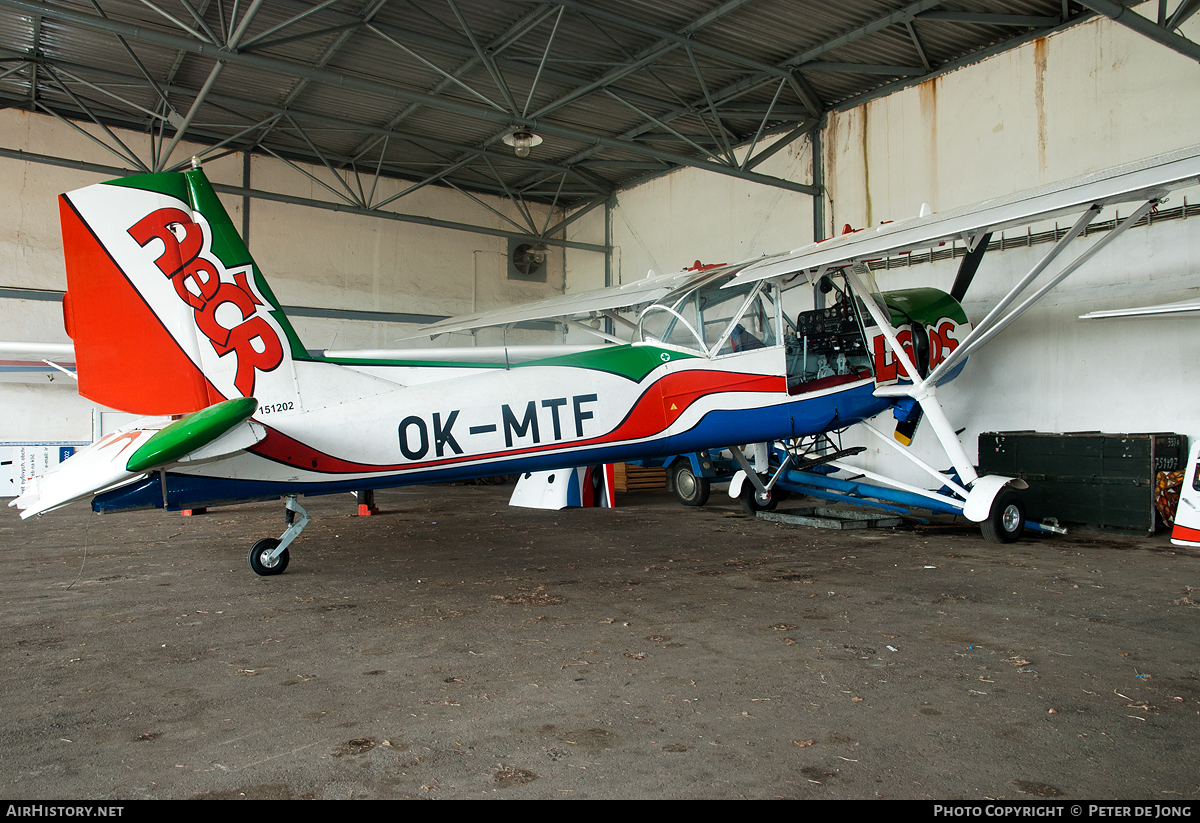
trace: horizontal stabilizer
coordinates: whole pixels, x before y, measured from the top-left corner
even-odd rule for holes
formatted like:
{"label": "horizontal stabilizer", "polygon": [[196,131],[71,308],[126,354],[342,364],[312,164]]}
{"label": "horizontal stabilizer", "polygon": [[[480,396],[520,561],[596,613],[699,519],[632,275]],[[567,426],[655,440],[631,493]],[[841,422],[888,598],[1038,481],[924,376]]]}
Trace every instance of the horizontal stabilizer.
{"label": "horizontal stabilizer", "polygon": [[254,398],[238,398],[221,402],[173,422],[157,418],[145,418],[108,435],[77,453],[50,472],[30,480],[24,493],[9,504],[22,510],[22,519],[61,507],[90,495],[116,488],[143,477],[146,473],[173,463],[192,462],[221,457],[254,445],[265,437],[265,428],[249,419],[258,405]]}
{"label": "horizontal stabilizer", "polygon": [[28,481],[24,493],[8,504],[22,510],[22,519],[56,509],[100,491],[117,487],[142,476],[144,472],[128,470],[127,465],[129,457],[161,430],[167,423],[161,419],[155,422],[145,419],[107,435],[95,443],[81,450],[49,472]]}

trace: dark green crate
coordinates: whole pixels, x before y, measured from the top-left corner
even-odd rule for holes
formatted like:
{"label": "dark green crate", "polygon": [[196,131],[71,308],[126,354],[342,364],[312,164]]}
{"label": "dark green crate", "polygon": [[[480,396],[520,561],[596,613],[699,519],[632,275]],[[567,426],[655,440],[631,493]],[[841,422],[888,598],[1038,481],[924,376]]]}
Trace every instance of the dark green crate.
{"label": "dark green crate", "polygon": [[1022,431],[981,433],[978,440],[980,473],[1019,477],[1029,482],[1029,489],[1022,492],[1028,519],[1039,521],[1054,517],[1061,523],[1115,531],[1154,533],[1156,523],[1153,499],[1156,472],[1182,470],[1187,456],[1187,436],[1170,433],[1147,433],[1131,434],[1088,432],[1055,433]]}

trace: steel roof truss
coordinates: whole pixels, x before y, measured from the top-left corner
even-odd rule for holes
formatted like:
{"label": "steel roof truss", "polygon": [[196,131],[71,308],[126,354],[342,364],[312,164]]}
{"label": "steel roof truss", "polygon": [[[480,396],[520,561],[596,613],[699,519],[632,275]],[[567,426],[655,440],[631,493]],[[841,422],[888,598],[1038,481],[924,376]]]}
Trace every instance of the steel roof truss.
{"label": "steel roof truss", "polygon": [[308,135],[290,115],[285,115],[288,121],[330,173],[345,189],[353,202],[362,207],[369,207],[364,198],[357,195],[338,171],[332,165],[321,150],[315,145]]}
{"label": "steel roof truss", "polygon": [[459,87],[498,111],[505,112],[505,108],[470,86],[463,82],[453,75],[385,33],[378,27],[372,24],[367,24],[366,28],[370,31],[442,76],[449,82]]}
{"label": "steel roof truss", "polygon": [[[116,136],[108,126],[100,120],[88,105],[67,87],[51,68],[47,66],[44,70],[54,81],[57,86],[97,125],[101,128],[116,145],[120,146],[121,151],[117,150],[80,128],[71,124],[78,131],[84,134],[116,155],[145,171],[150,171],[146,166],[128,146]],[[64,122],[68,121],[46,106],[43,102],[39,101],[38,106]]]}
{"label": "steel roof truss", "polygon": [[726,133],[704,79],[704,75],[696,61],[694,52],[689,44],[685,49],[700,86],[707,105],[708,111],[715,123],[720,139],[713,135],[702,115],[698,116],[700,121],[708,132],[714,143],[724,147],[726,158],[724,162],[728,165],[732,165],[736,162],[727,138]]}
{"label": "steel roof truss", "polygon": [[1174,30],[1180,26],[1200,8],[1200,0],[1181,0],[1175,11],[1168,20],[1164,23],[1161,18],[1161,12],[1165,10],[1167,5],[1166,0],[1160,0],[1160,25],[1164,25],[1168,29]]}
{"label": "steel roof truss", "polygon": [[536,231],[536,224],[526,206],[523,200],[516,195],[505,182],[503,178],[496,169],[489,158],[485,156],[484,160],[507,197],[518,209],[528,223],[531,230]]}
{"label": "steel roof truss", "polygon": [[454,0],[446,0],[451,9],[476,53],[478,60],[487,70],[497,88],[505,100],[509,111],[516,112],[516,103],[507,84],[504,80],[495,63],[481,48],[465,18]]}
{"label": "steel roof truss", "polygon": [[521,115],[523,117],[527,116],[529,107],[531,103],[545,66],[546,61],[558,30],[565,8],[560,8],[558,14],[555,19],[554,25],[548,38],[536,73],[528,94],[526,102],[522,110]]}
{"label": "steel roof truss", "polygon": [[[241,47],[244,51],[252,48],[256,45],[272,35],[289,27],[313,14],[317,13],[339,2],[339,0],[325,0],[325,1],[302,12],[246,41]],[[186,3],[186,0],[180,1]]]}
{"label": "steel roof truss", "polygon": [[[1200,61],[1200,45],[1173,31],[1170,23],[1162,25],[1137,13],[1133,9],[1111,0],[1079,0],[1083,5],[1161,44],[1195,60]],[[1195,9],[1191,8],[1188,0],[1184,0],[1170,19],[1181,18],[1179,22],[1194,13]]]}
{"label": "steel roof truss", "polygon": [[754,150],[770,117],[771,113],[787,80],[781,80],[769,107],[765,113],[756,133],[749,145],[740,167],[743,171],[747,169],[747,165],[751,158]]}
{"label": "steel roof truss", "polygon": [[[529,230],[536,232],[536,226],[523,226],[473,194],[459,187],[452,182],[446,183],[456,191],[465,196],[499,217],[522,232]],[[528,217],[522,208],[522,215]]]}
{"label": "steel roof truss", "polygon": [[[651,123],[657,125],[684,142],[706,155],[719,164],[727,165],[727,161],[669,126],[618,95],[610,89],[605,88],[604,92],[610,97],[628,107]],[[711,131],[708,132],[711,138]]]}
{"label": "steel roof truss", "polygon": [[[37,100],[34,106],[49,114],[122,160],[124,164],[132,165],[143,171],[150,171],[138,158],[129,156],[106,143],[102,140],[83,129],[48,106],[41,100]],[[85,113],[89,110],[81,104],[78,104]]]}
{"label": "steel roof truss", "polygon": [[[216,157],[210,157],[213,153],[234,142],[246,134],[254,130],[271,124],[283,115],[274,115],[251,125],[231,136],[198,152],[195,156],[200,159],[216,160]],[[164,170],[169,171],[179,171],[190,165],[190,157]],[[240,150],[236,149],[220,154],[221,157]]]}

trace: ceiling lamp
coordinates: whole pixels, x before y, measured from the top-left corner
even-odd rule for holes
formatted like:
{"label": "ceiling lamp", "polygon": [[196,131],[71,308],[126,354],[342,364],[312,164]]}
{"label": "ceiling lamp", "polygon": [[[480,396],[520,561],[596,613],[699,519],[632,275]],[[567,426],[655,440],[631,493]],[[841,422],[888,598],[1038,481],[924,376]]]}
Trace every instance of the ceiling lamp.
{"label": "ceiling lamp", "polygon": [[528,156],[532,148],[542,143],[543,139],[535,133],[526,129],[520,128],[507,134],[502,138],[504,143],[513,147],[516,156],[523,158]]}

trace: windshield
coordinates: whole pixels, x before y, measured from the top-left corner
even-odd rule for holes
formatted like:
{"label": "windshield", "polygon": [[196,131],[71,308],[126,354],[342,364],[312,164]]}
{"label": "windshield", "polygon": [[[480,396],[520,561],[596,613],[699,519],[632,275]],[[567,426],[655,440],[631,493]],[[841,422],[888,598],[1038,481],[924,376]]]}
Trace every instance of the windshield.
{"label": "windshield", "polygon": [[778,337],[775,302],[772,298],[773,288],[767,283],[750,283],[727,289],[721,288],[736,276],[736,272],[729,272],[684,292],[671,294],[646,309],[639,321],[639,339],[644,342],[661,343],[688,348],[712,357],[778,344]]}

